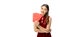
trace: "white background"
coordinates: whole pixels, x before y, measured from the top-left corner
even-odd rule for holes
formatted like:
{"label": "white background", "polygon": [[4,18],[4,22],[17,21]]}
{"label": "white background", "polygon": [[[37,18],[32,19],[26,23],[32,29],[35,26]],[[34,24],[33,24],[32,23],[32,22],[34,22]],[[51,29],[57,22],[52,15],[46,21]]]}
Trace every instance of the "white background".
{"label": "white background", "polygon": [[36,34],[38,33],[34,32],[32,18],[32,14],[35,12],[40,12],[40,6],[43,4],[48,4],[50,7],[49,15],[52,17],[52,22],[51,27],[52,31],[51,34],[52,32],[52,37],[60,37],[60,16],[59,18],[60,14],[60,4],[59,6],[60,1],[58,0],[0,0],[0,37],[35,37],[38,35]]}

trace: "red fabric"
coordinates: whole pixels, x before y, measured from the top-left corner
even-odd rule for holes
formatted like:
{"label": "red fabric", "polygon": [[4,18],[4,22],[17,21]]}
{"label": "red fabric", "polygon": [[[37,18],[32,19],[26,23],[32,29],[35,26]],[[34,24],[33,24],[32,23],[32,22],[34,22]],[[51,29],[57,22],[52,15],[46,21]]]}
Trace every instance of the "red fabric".
{"label": "red fabric", "polygon": [[40,24],[39,25],[45,28],[46,28],[47,24],[46,22],[46,18],[45,17],[41,17],[40,21],[39,19]]}
{"label": "red fabric", "polygon": [[51,37],[51,34],[49,33],[38,33],[37,37]]}
{"label": "red fabric", "polygon": [[[46,18],[44,17],[43,17],[38,21],[40,22],[40,26],[41,26],[45,28],[46,28],[47,24],[46,22]],[[39,33],[38,32],[37,37],[51,37],[51,34],[49,33]],[[42,23],[42,21],[43,21],[43,22]]]}
{"label": "red fabric", "polygon": [[33,13],[33,22],[38,21],[39,21],[42,16],[42,14],[37,13]]}

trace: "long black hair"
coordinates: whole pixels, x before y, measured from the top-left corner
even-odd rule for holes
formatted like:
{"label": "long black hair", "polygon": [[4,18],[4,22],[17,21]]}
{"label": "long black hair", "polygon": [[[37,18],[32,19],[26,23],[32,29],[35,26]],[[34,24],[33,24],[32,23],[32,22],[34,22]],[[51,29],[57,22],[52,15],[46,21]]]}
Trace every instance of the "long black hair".
{"label": "long black hair", "polygon": [[47,18],[49,14],[49,6],[46,4],[44,4],[40,7],[45,6],[47,8],[47,12],[45,13],[44,17],[46,17],[46,22],[48,23],[49,22],[49,18]]}

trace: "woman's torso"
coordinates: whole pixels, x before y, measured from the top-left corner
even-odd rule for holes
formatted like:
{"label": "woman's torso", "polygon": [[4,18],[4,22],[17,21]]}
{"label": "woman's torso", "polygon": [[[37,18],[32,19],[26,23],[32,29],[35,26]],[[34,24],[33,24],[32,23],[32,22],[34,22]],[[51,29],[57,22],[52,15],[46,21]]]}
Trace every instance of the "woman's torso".
{"label": "woman's torso", "polygon": [[[46,28],[47,24],[46,19],[46,17],[41,17],[41,19],[39,21],[39,25],[45,28]],[[49,16],[48,15],[48,17],[49,17]]]}

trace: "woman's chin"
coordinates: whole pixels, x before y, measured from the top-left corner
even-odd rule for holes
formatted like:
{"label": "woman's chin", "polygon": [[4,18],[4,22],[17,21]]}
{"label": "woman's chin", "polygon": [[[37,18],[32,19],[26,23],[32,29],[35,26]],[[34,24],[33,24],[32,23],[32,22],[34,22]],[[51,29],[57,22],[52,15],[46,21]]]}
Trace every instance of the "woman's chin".
{"label": "woman's chin", "polygon": [[44,16],[43,12],[42,14],[41,12],[42,16]]}

